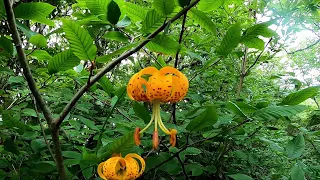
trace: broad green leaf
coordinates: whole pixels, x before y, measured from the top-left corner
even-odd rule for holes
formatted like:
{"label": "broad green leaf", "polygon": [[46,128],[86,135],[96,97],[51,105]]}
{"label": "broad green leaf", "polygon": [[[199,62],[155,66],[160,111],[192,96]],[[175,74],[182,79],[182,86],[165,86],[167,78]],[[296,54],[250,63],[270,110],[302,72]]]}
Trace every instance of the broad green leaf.
{"label": "broad green leaf", "polygon": [[245,40],[241,40],[243,41],[241,42],[249,48],[254,48],[259,50],[263,50],[265,45],[265,42],[261,39],[257,37],[256,37],[249,39]]}
{"label": "broad green leaf", "polygon": [[24,134],[26,129],[26,125],[20,121],[20,115],[15,113],[14,111],[4,110],[1,112],[2,114],[3,125],[4,127],[17,132],[21,135],[23,135]]}
{"label": "broad green leaf", "polygon": [[28,57],[30,56],[31,57],[40,61],[45,62],[49,62],[52,58],[52,57],[47,51],[43,50],[34,50]]}
{"label": "broad green leaf", "polygon": [[32,29],[31,31],[29,27],[28,27],[16,20],[16,22],[17,28],[18,28],[25,34],[27,38],[29,38],[37,34],[37,33],[32,31]]}
{"label": "broad green leaf", "polygon": [[97,57],[96,62],[103,63],[109,62],[113,57],[121,54],[126,51],[127,51],[136,46],[139,42],[134,42],[136,43],[132,43],[122,47],[115,51],[107,55],[99,57]]}
{"label": "broad green leaf", "polygon": [[76,56],[81,60],[94,60],[96,55],[97,49],[97,47],[93,44],[93,40],[88,32],[75,22],[73,21],[67,20],[63,20],[63,28],[66,34],[66,38],[67,38],[70,44],[71,49]]}
{"label": "broad green leaf", "polygon": [[64,51],[54,56],[53,57],[49,62],[48,64],[48,68],[49,74],[53,74],[58,72],[60,71],[64,71],[70,69],[74,67],[80,63],[80,59],[76,56],[73,53],[70,49],[65,51]]}
{"label": "broad green leaf", "polygon": [[131,20],[128,16],[124,16],[124,18],[116,24],[116,26],[121,28],[122,27],[126,27],[130,25],[131,24]]}
{"label": "broad green leaf", "polygon": [[64,151],[63,150],[62,155],[67,158],[78,159],[78,160],[82,159],[82,154],[78,152],[74,151]]}
{"label": "broad green leaf", "polygon": [[289,141],[286,147],[286,153],[288,157],[293,159],[296,158],[300,157],[303,153],[305,146],[305,142],[304,138],[302,134],[299,134],[291,140]]}
{"label": "broad green leaf", "polygon": [[34,163],[33,167],[32,168],[33,171],[35,172],[44,173],[48,173],[52,171],[56,170],[56,166],[54,162],[52,161],[42,161],[40,162]]}
{"label": "broad green leaf", "polygon": [[286,97],[283,100],[280,104],[281,105],[297,105],[305,101],[306,100],[315,96],[319,93],[320,89],[320,86],[312,86],[314,87],[309,87],[304,89],[290,94]]}
{"label": "broad green leaf", "polygon": [[217,121],[218,120],[218,116],[214,108],[212,107],[208,107],[204,112],[194,119],[187,125],[186,129],[189,131],[198,131],[206,127],[214,125]]}
{"label": "broad green leaf", "polygon": [[165,16],[158,14],[156,10],[151,10],[147,12],[146,17],[142,23],[142,27],[141,29],[143,33],[148,33],[152,32],[162,25],[165,21]]}
{"label": "broad green leaf", "polygon": [[151,117],[149,111],[145,108],[146,107],[137,102],[134,102],[133,107],[133,109],[136,115],[142,119],[143,119],[146,124],[151,120]]}
{"label": "broad green leaf", "polygon": [[86,5],[90,11],[90,12],[98,17],[102,20],[107,20],[107,16],[108,4],[112,1],[110,0],[85,0]]}
{"label": "broad green leaf", "polygon": [[10,76],[8,80],[8,84],[19,83],[23,83],[25,81],[23,77],[21,76]]}
{"label": "broad green leaf", "polygon": [[6,11],[4,5],[4,0],[0,0],[0,20],[4,20],[6,16]]}
{"label": "broad green leaf", "polygon": [[31,36],[29,40],[30,42],[31,43],[36,46],[40,48],[48,46],[47,45],[47,40],[43,35],[39,34],[33,36]]}
{"label": "broad green leaf", "polygon": [[95,127],[95,123],[92,121],[84,117],[80,116],[74,116],[77,118],[89,128],[95,130],[99,131],[99,129],[96,125]]}
{"label": "broad green leaf", "polygon": [[153,7],[158,13],[163,15],[167,15],[171,14],[174,10],[175,4],[172,0],[154,0],[153,3]]}
{"label": "broad green leaf", "polygon": [[247,175],[243,174],[233,174],[231,175],[227,175],[230,177],[234,179],[235,180],[255,180],[253,178]]}
{"label": "broad green leaf", "polygon": [[121,12],[119,7],[117,3],[112,0],[108,5],[107,18],[108,21],[112,24],[117,24],[117,22],[118,22],[121,15]]}
{"label": "broad green leaf", "polygon": [[260,109],[256,111],[253,115],[255,117],[260,118],[267,121],[272,120],[276,120],[280,118],[281,117],[290,117],[299,113],[307,109],[307,107],[305,106],[300,105],[297,105],[293,106],[272,106]]}
{"label": "broad green leaf", "polygon": [[141,21],[145,20],[147,13],[146,8],[139,6],[139,5],[127,2],[125,4],[126,12],[127,14],[130,18],[131,19],[135,21]]}
{"label": "broad green leaf", "polygon": [[34,109],[26,108],[22,110],[22,114],[26,116],[38,117],[37,116],[36,111]]}
{"label": "broad green leaf", "polygon": [[111,97],[112,97],[115,90],[114,89],[113,85],[109,79],[110,78],[108,78],[105,76],[104,76],[98,80],[98,82],[105,92]]}
{"label": "broad green leaf", "polygon": [[302,170],[298,165],[294,165],[291,169],[291,174],[290,172],[291,178],[291,180],[305,180],[305,179],[303,168]]}
{"label": "broad green leaf", "polygon": [[[130,132],[125,135],[119,138],[113,142],[109,144],[105,147],[101,148],[103,149],[102,154],[100,154],[100,158],[101,160],[105,160],[109,158],[114,153],[118,154],[121,153],[125,152],[131,149],[135,145],[134,142],[133,136],[133,132]],[[123,154],[122,154],[123,156],[125,155]]]}
{"label": "broad green leaf", "polygon": [[46,147],[46,143],[45,143],[44,139],[35,139],[31,141],[30,145],[31,147],[35,152],[39,152]]}
{"label": "broad green leaf", "polygon": [[216,27],[209,17],[203,12],[196,9],[191,9],[189,13],[192,19],[202,27],[208,31],[214,34],[213,35],[214,37],[216,34]]}
{"label": "broad green leaf", "polygon": [[128,42],[129,40],[129,38],[125,35],[122,33],[118,31],[110,31],[106,33],[103,37],[109,39],[118,41],[123,42]]}
{"label": "broad green leaf", "polygon": [[13,43],[7,38],[3,36],[1,36],[0,39],[0,57],[1,55],[9,57],[12,56],[13,52]]}
{"label": "broad green leaf", "polygon": [[246,118],[248,117],[240,108],[238,105],[230,101],[229,101],[226,106],[229,110],[230,110],[235,114],[243,117]]}
{"label": "broad green leaf", "polygon": [[208,12],[210,11],[214,11],[218,9],[219,7],[223,5],[224,1],[225,0],[201,0],[198,5],[198,9],[201,11]]}
{"label": "broad green leaf", "polygon": [[192,176],[198,176],[202,175],[204,171],[204,167],[197,163],[192,163],[194,164],[189,164],[185,167],[187,172],[192,172]]}
{"label": "broad green leaf", "polygon": [[221,43],[216,49],[216,53],[221,56],[225,57],[233,50],[237,47],[241,39],[241,28],[239,24],[234,24],[236,25],[231,26],[224,37]]}
{"label": "broad green leaf", "polygon": [[159,35],[152,39],[146,46],[150,51],[156,52],[168,55],[175,55],[179,48],[179,43],[175,41],[175,40],[164,34],[160,35]]}
{"label": "broad green leaf", "polygon": [[9,138],[8,138],[4,141],[3,146],[4,144],[4,150],[9,152],[13,152],[11,153],[18,155],[20,154],[18,147],[14,142],[14,141]]}
{"label": "broad green leaf", "polygon": [[26,20],[33,20],[33,21],[49,25],[50,26],[54,26],[54,22],[51,20],[46,18],[55,8],[55,6],[53,6],[47,3],[41,2],[33,2],[31,3],[21,3],[17,6],[14,9],[15,16],[16,18],[20,18]]}
{"label": "broad green leaf", "polygon": [[249,28],[245,31],[241,40],[241,42],[249,41],[251,39],[255,38],[259,36],[268,37],[276,36],[278,34],[272,30],[267,27],[271,25],[271,23],[270,22],[267,22],[263,23],[257,24]]}

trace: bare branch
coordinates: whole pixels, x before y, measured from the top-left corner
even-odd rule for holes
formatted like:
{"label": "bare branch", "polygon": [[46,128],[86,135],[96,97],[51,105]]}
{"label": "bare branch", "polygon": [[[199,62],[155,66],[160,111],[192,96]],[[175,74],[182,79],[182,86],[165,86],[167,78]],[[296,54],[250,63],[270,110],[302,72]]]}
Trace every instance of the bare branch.
{"label": "bare branch", "polygon": [[117,58],[110,62],[110,63],[94,76],[92,78],[89,83],[88,83],[80,88],[79,90],[73,97],[65,107],[62,112],[60,116],[53,122],[57,128],[58,127],[59,127],[62,122],[67,115],[71,110],[76,103],[88,89],[90,87],[95,83],[108,72],[111,70],[123,60],[127,58],[138,51],[145,46],[148,42],[162,31],[163,31],[168,24],[169,22],[173,22],[183,15],[184,14],[190,9],[197,4],[200,0],[194,0],[190,5],[186,7],[182,10],[176,15],[157,29],[151,34],[147,37],[148,38],[139,44],[139,45],[132,49],[124,53]]}
{"label": "bare branch", "polygon": [[292,52],[288,52],[287,54],[294,54],[298,52],[304,51],[311,48],[316,45],[320,42],[320,39],[318,39],[318,40],[304,48],[299,49]]}

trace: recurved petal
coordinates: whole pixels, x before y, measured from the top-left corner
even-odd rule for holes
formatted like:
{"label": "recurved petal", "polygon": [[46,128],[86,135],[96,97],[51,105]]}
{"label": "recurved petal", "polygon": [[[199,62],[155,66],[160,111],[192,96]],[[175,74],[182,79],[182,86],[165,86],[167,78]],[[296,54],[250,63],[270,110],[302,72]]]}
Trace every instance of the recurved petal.
{"label": "recurved petal", "polygon": [[[131,159],[130,160],[130,162],[134,162],[138,168],[138,172],[134,178],[139,178],[137,177],[141,176],[145,169],[146,164],[145,163],[144,159],[140,156],[138,154],[130,153],[131,154],[127,154],[125,158],[127,160]],[[139,164],[137,161],[137,159],[140,163],[140,167]]]}
{"label": "recurved petal", "polygon": [[149,67],[142,69],[139,73],[142,75],[152,75],[157,72],[158,72],[158,69],[154,67]]}
{"label": "recurved petal", "polygon": [[107,180],[107,179],[103,173],[103,167],[105,163],[106,162],[101,162],[98,167],[97,169],[98,173],[98,174],[102,179]]}
{"label": "recurved petal", "polygon": [[103,166],[103,172],[104,176],[108,179],[120,179],[122,178],[122,174],[121,173],[117,173],[120,171],[121,167],[120,160],[124,158],[118,157],[112,157],[105,162]]}
{"label": "recurved petal", "polygon": [[149,100],[158,99],[161,101],[163,101],[170,97],[172,89],[172,77],[170,76],[161,75],[159,72],[156,72],[150,77],[148,81],[147,92],[147,96]]}
{"label": "recurved petal", "polygon": [[127,86],[127,91],[128,95],[132,100],[141,101],[148,101],[145,90],[146,90],[148,85],[147,81],[143,78],[142,78],[140,73],[137,73],[131,77]]}
{"label": "recurved petal", "polygon": [[172,80],[173,88],[170,97],[166,99],[166,102],[172,102],[174,103],[179,101],[183,99],[187,93],[189,85],[189,84],[188,80],[186,76],[180,72],[179,71],[179,76],[172,76]]}

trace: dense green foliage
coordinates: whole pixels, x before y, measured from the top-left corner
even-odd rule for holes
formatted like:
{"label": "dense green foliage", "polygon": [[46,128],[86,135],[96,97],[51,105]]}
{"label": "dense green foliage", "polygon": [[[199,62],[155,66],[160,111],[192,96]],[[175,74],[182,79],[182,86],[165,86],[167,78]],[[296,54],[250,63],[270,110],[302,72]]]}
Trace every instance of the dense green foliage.
{"label": "dense green foliage", "polygon": [[[320,53],[320,0],[201,0],[184,15],[181,11],[196,0],[134,0],[22,0],[13,4],[16,23],[26,57],[38,90],[51,111],[55,121],[60,118],[69,102],[76,102],[75,106],[68,111],[60,126],[58,142],[61,146],[64,168],[69,179],[100,179],[95,171],[99,163],[111,157],[112,153],[139,153],[146,161],[147,167],[141,179],[229,179],[240,180],[263,179],[289,179],[293,180],[320,179],[320,108],[318,103],[320,86]],[[4,0],[0,1],[0,179],[58,179],[57,163],[57,144],[53,137],[54,127],[31,92],[21,64],[21,57],[14,44],[13,29],[9,27]],[[160,133],[161,144],[157,150],[152,150],[152,129],[148,130],[141,140],[143,145],[135,146],[132,133],[136,127],[144,127],[150,120],[150,103],[133,102],[127,95],[126,86],[132,75],[148,65],[159,69],[167,65],[176,67],[188,77],[190,85],[187,96],[175,105],[163,104],[161,116],[167,126],[178,130],[178,145],[170,148],[168,137]],[[301,31],[311,34],[316,38],[293,45]],[[82,86],[85,92],[77,102],[72,99]],[[90,83],[102,69],[104,74],[95,84]],[[128,52],[133,54],[122,61],[118,60]],[[138,49],[142,42],[143,47]]]}

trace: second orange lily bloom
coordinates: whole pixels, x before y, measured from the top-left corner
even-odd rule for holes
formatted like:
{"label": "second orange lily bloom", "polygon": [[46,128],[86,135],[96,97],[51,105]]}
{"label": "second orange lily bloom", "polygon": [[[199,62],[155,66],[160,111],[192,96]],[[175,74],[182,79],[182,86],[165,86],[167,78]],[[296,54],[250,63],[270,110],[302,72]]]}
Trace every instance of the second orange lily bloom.
{"label": "second orange lily bloom", "polygon": [[168,66],[166,66],[159,70],[154,67],[148,67],[143,69],[139,72],[133,75],[129,81],[127,88],[127,92],[129,97],[134,100],[138,101],[151,102],[152,104],[152,116],[150,121],[144,129],[140,130],[140,128],[136,128],[134,135],[134,138],[136,145],[140,145],[140,135],[148,129],[154,121],[155,125],[153,136],[153,148],[155,149],[159,146],[158,127],[166,134],[170,135],[170,144],[175,147],[176,143],[176,139],[177,129],[167,129],[162,121],[160,114],[160,103],[175,103],[183,99],[187,93],[189,85],[188,80],[185,75],[176,69]]}

